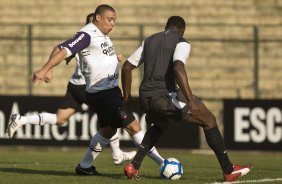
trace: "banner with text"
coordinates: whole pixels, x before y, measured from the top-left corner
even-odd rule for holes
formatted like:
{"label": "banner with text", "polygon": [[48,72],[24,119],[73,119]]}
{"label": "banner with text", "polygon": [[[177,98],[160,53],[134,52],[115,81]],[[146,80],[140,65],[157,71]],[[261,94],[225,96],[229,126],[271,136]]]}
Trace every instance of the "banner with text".
{"label": "banner with text", "polygon": [[249,150],[282,150],[282,100],[224,100],[224,138],[228,149]]}
{"label": "banner with text", "polygon": [[[13,139],[9,139],[5,132],[10,117],[13,114],[29,115],[44,112],[55,113],[63,98],[64,97],[28,96],[0,96],[0,145],[20,145],[65,146],[88,146],[90,139],[97,131],[99,127],[99,124],[97,120],[97,115],[89,110],[87,105],[83,104],[81,110],[72,115],[67,123],[60,127],[59,126],[45,125],[43,126],[27,124],[17,130]],[[165,148],[199,148],[199,129],[196,125],[187,124],[183,122],[171,124],[167,131],[163,135],[157,146]],[[145,115],[143,110],[141,107],[138,99],[134,98],[130,107],[133,111],[136,118],[139,122],[144,132],[147,130],[148,126],[145,121]],[[121,146],[134,147],[134,146],[128,133],[121,129],[118,130]]]}

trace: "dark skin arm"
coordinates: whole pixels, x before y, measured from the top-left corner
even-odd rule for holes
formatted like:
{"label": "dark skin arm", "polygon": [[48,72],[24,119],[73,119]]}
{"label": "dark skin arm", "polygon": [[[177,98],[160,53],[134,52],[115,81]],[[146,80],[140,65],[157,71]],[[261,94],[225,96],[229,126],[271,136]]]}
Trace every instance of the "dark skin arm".
{"label": "dark skin arm", "polygon": [[132,77],[132,70],[136,68],[135,66],[130,63],[130,62],[127,61],[123,64],[122,69],[122,75],[121,73],[122,81],[121,80],[122,84],[123,96],[125,102],[126,102],[130,99],[131,95],[131,91]]}
{"label": "dark skin arm", "polygon": [[181,90],[185,97],[188,102],[189,108],[190,106],[191,115],[194,116],[198,116],[199,114],[199,110],[200,110],[198,105],[195,101],[195,99],[192,93],[191,89],[189,85],[187,74],[186,72],[184,63],[178,60],[174,62],[174,72],[176,81]]}

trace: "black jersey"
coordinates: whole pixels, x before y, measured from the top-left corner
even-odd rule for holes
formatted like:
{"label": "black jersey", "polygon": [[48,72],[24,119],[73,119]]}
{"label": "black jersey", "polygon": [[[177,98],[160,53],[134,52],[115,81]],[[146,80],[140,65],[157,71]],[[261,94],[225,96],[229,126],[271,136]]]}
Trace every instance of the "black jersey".
{"label": "black jersey", "polygon": [[[167,30],[162,32],[157,33],[147,38],[143,43],[141,51],[136,51],[133,55],[128,58],[128,61],[135,65],[137,64],[135,60],[139,58],[135,56],[140,54],[140,58],[138,64],[144,63],[144,74],[142,82],[140,88],[140,96],[142,97],[157,96],[155,95],[165,94],[176,91],[176,85],[173,68],[173,62],[178,59],[185,63],[185,61],[190,51],[190,44],[178,33],[172,30]],[[178,48],[178,52],[176,52],[177,45],[183,45]],[[183,51],[185,56],[175,56],[178,55],[183,55]]]}

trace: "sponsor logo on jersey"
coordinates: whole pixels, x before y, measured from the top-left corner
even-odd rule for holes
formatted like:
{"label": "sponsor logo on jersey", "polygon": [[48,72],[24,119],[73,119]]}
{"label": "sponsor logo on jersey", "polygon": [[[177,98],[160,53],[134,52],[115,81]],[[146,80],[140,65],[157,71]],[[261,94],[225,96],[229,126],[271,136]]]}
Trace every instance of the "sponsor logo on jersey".
{"label": "sponsor logo on jersey", "polygon": [[115,74],[111,75],[108,75],[107,79],[110,81],[117,79],[118,79],[119,75],[120,74]]}
{"label": "sponsor logo on jersey", "polygon": [[105,42],[101,44],[101,48],[103,51],[102,50],[103,54],[110,56],[116,55],[115,54],[114,46],[112,45],[110,46],[108,42]]}
{"label": "sponsor logo on jersey", "polygon": [[83,56],[87,56],[90,55],[90,51],[88,50],[82,50],[81,53]]}
{"label": "sponsor logo on jersey", "polygon": [[72,47],[71,48],[84,38],[85,34],[83,32],[80,36],[71,43],[67,44],[70,46],[68,47]]}

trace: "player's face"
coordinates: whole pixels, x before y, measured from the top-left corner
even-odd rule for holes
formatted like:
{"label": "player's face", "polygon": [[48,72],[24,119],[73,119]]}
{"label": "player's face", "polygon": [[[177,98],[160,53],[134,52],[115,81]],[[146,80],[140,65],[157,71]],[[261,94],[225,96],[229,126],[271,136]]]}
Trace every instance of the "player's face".
{"label": "player's face", "polygon": [[102,33],[107,34],[112,30],[115,24],[116,18],[116,13],[112,11],[108,10],[104,11],[103,13],[96,16],[97,24],[96,26],[99,28]]}

